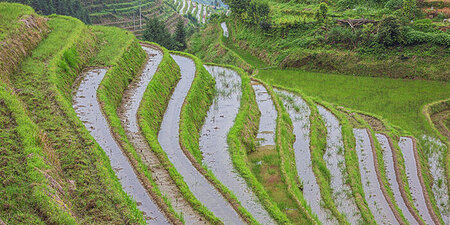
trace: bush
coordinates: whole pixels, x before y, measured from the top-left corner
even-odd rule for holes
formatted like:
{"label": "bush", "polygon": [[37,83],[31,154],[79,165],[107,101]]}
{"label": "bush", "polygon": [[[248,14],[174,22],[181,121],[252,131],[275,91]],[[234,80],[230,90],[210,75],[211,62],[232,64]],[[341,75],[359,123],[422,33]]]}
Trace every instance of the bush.
{"label": "bush", "polygon": [[407,45],[411,45],[425,43],[431,43],[444,46],[450,46],[450,35],[442,32],[440,33],[427,33],[419,31],[413,29],[409,29],[405,32],[404,39],[404,43]]}
{"label": "bush", "polygon": [[386,46],[392,46],[397,45],[403,42],[403,29],[399,20],[399,19],[393,16],[387,16],[381,20],[378,27],[377,40],[380,44],[382,44]]}
{"label": "bush", "polygon": [[352,0],[339,0],[336,4],[337,8],[344,10],[347,9],[351,9],[355,6],[356,2]]}
{"label": "bush", "polygon": [[386,2],[385,7],[387,9],[396,10],[401,8],[403,4],[403,1],[401,0],[388,0],[390,1]]}
{"label": "bush", "polygon": [[426,32],[432,32],[437,30],[436,27],[436,25],[432,23],[432,20],[428,19],[424,19],[420,20],[414,21],[413,26],[414,29],[419,31]]}

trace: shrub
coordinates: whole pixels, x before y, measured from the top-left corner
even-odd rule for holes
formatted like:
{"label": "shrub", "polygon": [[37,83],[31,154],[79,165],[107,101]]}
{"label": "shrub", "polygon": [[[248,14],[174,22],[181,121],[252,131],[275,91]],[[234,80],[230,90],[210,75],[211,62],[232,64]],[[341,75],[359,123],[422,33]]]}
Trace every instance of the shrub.
{"label": "shrub", "polygon": [[399,19],[393,16],[387,16],[381,20],[378,27],[377,40],[380,44],[382,44],[386,46],[392,46],[397,45],[403,42],[403,29],[400,23]]}
{"label": "shrub", "polygon": [[386,2],[385,7],[387,9],[396,10],[402,8],[403,2],[402,0],[388,0],[390,1]]}
{"label": "shrub", "polygon": [[426,32],[431,32],[436,31],[436,25],[432,23],[432,20],[428,19],[424,19],[420,20],[414,21],[413,26],[414,29],[419,31]]}

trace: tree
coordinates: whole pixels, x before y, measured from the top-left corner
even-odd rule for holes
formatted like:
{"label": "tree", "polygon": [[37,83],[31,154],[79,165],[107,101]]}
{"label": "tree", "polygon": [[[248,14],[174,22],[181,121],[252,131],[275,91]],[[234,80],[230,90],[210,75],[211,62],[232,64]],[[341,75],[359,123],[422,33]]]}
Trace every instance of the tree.
{"label": "tree", "polygon": [[153,18],[148,20],[147,19],[146,27],[143,35],[145,40],[158,43],[159,44],[169,49],[173,49],[173,43],[172,38],[169,32],[164,23],[158,20],[158,18]]}
{"label": "tree", "polygon": [[176,47],[177,50],[181,51],[185,49],[186,49],[186,32],[184,26],[184,21],[181,19],[179,19],[177,24],[174,36],[174,39],[177,46]]}

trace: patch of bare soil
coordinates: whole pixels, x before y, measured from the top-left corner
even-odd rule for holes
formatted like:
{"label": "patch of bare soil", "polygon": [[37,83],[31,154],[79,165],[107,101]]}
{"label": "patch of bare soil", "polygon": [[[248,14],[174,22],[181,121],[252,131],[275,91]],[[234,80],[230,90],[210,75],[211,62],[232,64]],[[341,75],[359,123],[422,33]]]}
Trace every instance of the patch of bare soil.
{"label": "patch of bare soil", "polygon": [[377,132],[381,132],[386,130],[386,128],[383,123],[383,122],[374,117],[360,113],[358,115],[366,121],[372,128],[373,129]]}

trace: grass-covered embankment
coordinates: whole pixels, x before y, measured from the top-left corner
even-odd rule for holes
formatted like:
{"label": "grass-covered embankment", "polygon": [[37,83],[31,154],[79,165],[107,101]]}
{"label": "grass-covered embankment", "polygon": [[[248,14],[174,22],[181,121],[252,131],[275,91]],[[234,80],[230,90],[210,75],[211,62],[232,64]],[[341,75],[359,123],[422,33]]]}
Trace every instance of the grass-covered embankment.
{"label": "grass-covered embankment", "polygon": [[80,72],[95,53],[97,46],[97,40],[95,36],[81,21],[70,17],[58,16],[52,16],[48,22],[52,32],[44,39],[24,62],[19,70],[10,77],[12,86],[16,89],[19,97],[27,109],[32,120],[43,132],[48,144],[46,148],[53,149],[54,153],[52,157],[53,163],[61,165],[58,172],[64,182],[61,187],[63,199],[67,199],[77,223],[144,223],[142,215],[136,208],[136,204],[125,194],[109,163],[107,156],[96,143],[77,116],[72,106],[71,86]]}
{"label": "grass-covered embankment", "polygon": [[0,82],[0,177],[2,181],[0,185],[0,194],[3,196],[0,201],[0,218],[7,224],[76,224],[76,220],[71,213],[70,209],[66,204],[66,199],[62,196],[58,187],[62,181],[58,175],[56,169],[57,165],[52,165],[52,157],[54,153],[51,149],[47,147],[43,135],[36,124],[34,124],[28,116],[22,104],[11,90],[4,84]]}
{"label": "grass-covered embankment", "polygon": [[[113,134],[127,157],[131,163],[137,175],[146,189],[171,222],[175,224],[182,224],[182,216],[176,213],[172,207],[168,199],[163,197],[148,168],[143,162],[133,145],[128,138],[119,118],[118,110],[122,102],[124,92],[133,79],[141,73],[142,69],[146,62],[147,56],[137,40],[133,35],[121,29],[116,28],[98,27],[94,27],[94,30],[102,33],[101,37],[106,44],[100,47],[99,56],[95,61],[95,63],[110,67],[98,89],[97,93],[99,101],[102,106],[102,109],[111,127]],[[96,61],[101,59],[104,61]]]}
{"label": "grass-covered embankment", "polygon": [[253,217],[241,204],[237,198],[226,186],[222,184],[208,168],[202,162],[202,153],[200,150],[199,141],[201,132],[205,118],[214,98],[216,92],[215,87],[215,81],[211,74],[205,69],[201,60],[194,56],[186,53],[178,52],[173,52],[176,54],[191,58],[194,62],[196,67],[196,74],[190,89],[187,95],[181,110],[179,134],[180,136],[180,146],[197,170],[207,178],[231,204],[234,209],[245,220],[249,223],[256,224],[258,223]]}
{"label": "grass-covered embankment", "polygon": [[226,47],[224,43],[228,41],[227,38],[222,35],[223,33],[219,24],[214,22],[199,32],[196,33],[189,39],[187,52],[195,55],[206,62],[234,65],[243,69],[249,73],[252,73],[254,67],[248,63],[240,56],[233,51]]}
{"label": "grass-covered embankment", "polygon": [[0,46],[0,79],[7,83],[7,75],[19,67],[20,63],[38,44],[47,34],[49,32],[47,23],[45,18],[37,15],[32,8],[24,5],[13,3],[8,3],[2,2],[0,5],[0,42],[3,42]]}
{"label": "grass-covered embankment", "polygon": [[162,47],[160,47],[164,55],[159,67],[148,86],[145,93],[138,112],[139,125],[151,148],[155,153],[166,170],[168,170],[171,177],[173,179],[180,190],[183,196],[189,203],[195,209],[210,222],[214,224],[220,224],[219,219],[197,199],[189,189],[188,185],[184,182],[183,178],[178,172],[165,153],[158,141],[158,135],[165,112],[167,108],[173,92],[181,77],[179,67],[170,55],[168,50]]}

